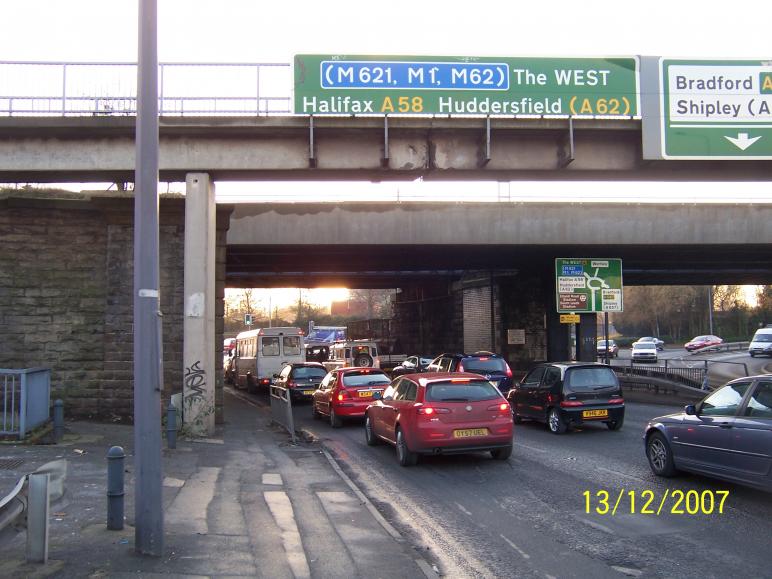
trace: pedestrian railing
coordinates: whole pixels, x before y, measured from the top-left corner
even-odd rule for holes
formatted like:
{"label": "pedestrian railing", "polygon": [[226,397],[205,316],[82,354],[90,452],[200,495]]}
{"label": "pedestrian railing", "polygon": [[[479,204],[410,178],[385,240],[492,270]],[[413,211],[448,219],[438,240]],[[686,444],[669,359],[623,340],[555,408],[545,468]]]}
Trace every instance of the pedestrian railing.
{"label": "pedestrian railing", "polygon": [[293,443],[296,442],[291,396],[290,391],[286,388],[280,386],[272,385],[270,388],[270,399],[272,420],[286,429],[289,433]]}
{"label": "pedestrian railing", "polygon": [[29,368],[27,369],[0,369],[0,384],[2,399],[0,403],[0,435],[7,436],[15,435],[22,439],[32,430],[48,421],[50,417],[50,379],[51,371],[47,368]]}
{"label": "pedestrian railing", "polygon": [[32,473],[22,476],[9,494],[0,499],[0,539],[5,539],[16,530],[26,528],[27,537],[26,548],[26,557],[29,562],[46,563],[48,558],[49,512],[50,504],[63,497],[67,470],[67,460],[61,459],[45,464]]}

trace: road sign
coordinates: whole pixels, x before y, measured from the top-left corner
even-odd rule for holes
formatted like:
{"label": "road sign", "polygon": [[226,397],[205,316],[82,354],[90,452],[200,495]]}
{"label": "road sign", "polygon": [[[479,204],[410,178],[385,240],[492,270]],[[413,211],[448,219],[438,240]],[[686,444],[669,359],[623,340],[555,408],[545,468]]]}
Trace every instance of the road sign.
{"label": "road sign", "polygon": [[604,116],[622,118],[639,115],[639,87],[638,59],[634,57],[612,58],[484,58],[480,57],[354,56],[296,55],[294,59],[295,114],[387,115],[396,114],[582,116]]}
{"label": "road sign", "polygon": [[556,282],[556,296],[557,312],[562,313],[599,312],[623,312],[622,259],[580,258],[559,258],[555,260]]}
{"label": "road sign", "polygon": [[662,159],[722,159],[731,160],[754,159],[772,159],[772,61],[746,60],[692,60],[660,59],[660,76],[662,89],[661,140]]}
{"label": "road sign", "polygon": [[577,314],[560,314],[560,324],[576,324],[580,323],[580,316]]}
{"label": "road sign", "polygon": [[250,327],[253,323],[253,315],[248,313],[244,315],[244,324]]}

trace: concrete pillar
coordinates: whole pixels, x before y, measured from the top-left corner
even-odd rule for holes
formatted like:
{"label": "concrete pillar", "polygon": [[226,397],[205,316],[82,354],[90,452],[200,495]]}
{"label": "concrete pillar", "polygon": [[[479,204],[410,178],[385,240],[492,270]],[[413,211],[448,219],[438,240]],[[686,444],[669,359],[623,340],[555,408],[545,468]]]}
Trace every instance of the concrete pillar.
{"label": "concrete pillar", "polygon": [[215,330],[215,273],[216,213],[214,187],[207,173],[190,173],[186,177],[184,283],[183,420],[183,424],[192,435],[209,436],[214,432],[215,418],[215,392],[216,374],[214,338]]}
{"label": "concrete pillar", "polygon": [[576,326],[577,336],[577,348],[576,357],[577,361],[595,362],[597,358],[597,341],[597,314],[593,313],[587,313],[585,314],[580,314],[580,323]]}

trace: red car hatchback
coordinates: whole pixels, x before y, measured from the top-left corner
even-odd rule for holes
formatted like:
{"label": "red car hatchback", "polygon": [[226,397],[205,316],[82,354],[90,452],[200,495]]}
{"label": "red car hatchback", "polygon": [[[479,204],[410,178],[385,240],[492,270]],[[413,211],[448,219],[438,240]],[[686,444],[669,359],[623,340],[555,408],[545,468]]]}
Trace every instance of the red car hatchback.
{"label": "red car hatchback", "polygon": [[362,418],[374,395],[380,395],[390,383],[388,376],[381,369],[353,367],[354,368],[341,368],[333,370],[326,375],[317,390],[313,393],[312,412],[314,418],[329,417],[330,424],[334,429],[342,426],[343,418]]}
{"label": "red car hatchback", "polygon": [[480,375],[469,373],[434,372],[408,375],[397,378],[367,409],[365,417],[366,444],[373,446],[384,440],[395,446],[399,463],[404,466],[416,465],[419,454],[450,454],[480,451],[490,451],[494,459],[505,460],[511,455],[513,442],[513,421],[510,406],[498,389]]}

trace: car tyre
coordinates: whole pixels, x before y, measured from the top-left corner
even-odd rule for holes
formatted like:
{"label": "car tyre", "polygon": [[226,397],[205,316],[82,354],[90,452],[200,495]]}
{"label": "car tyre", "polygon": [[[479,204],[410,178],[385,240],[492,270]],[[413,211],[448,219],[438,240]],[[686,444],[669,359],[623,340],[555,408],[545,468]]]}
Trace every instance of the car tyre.
{"label": "car tyre", "polygon": [[410,451],[401,429],[402,428],[397,428],[396,435],[396,449],[398,461],[401,466],[413,466],[417,463],[418,457],[417,453]]}
{"label": "car tyre", "polygon": [[624,417],[621,418],[616,420],[613,420],[606,422],[606,425],[610,431],[617,431],[621,429],[623,425],[624,421]]}
{"label": "car tyre", "polygon": [[753,358],[754,356],[755,358],[755,353],[751,352],[749,354],[751,355],[749,356]]}
{"label": "car tyre", "polygon": [[672,477],[676,472],[673,459],[672,451],[664,435],[658,432],[654,432],[647,440],[646,445],[646,454],[652,471],[655,475],[663,477]]}
{"label": "car tyre", "polygon": [[517,413],[513,412],[513,420],[515,424],[521,424],[523,423],[523,419],[522,416],[518,415]]}
{"label": "car tyre", "polygon": [[371,418],[369,414],[366,414],[365,419],[365,434],[366,442],[368,446],[375,446],[380,444],[380,440],[377,435],[373,432]]}
{"label": "car tyre", "polygon": [[250,375],[249,374],[246,378],[246,389],[249,394],[255,394],[257,390],[257,386],[255,383],[254,378]]}
{"label": "car tyre", "polygon": [[568,428],[568,426],[561,416],[559,411],[555,408],[551,408],[548,413],[547,420],[547,424],[550,431],[554,434],[562,434],[566,432]]}
{"label": "car tyre", "polygon": [[490,451],[493,459],[502,461],[506,460],[511,456],[513,448],[512,446],[507,446],[507,447],[495,449]]}
{"label": "car tyre", "polygon": [[336,429],[342,427],[342,419],[335,413],[334,408],[331,407],[329,416],[330,422],[331,427]]}

